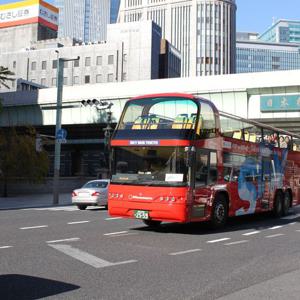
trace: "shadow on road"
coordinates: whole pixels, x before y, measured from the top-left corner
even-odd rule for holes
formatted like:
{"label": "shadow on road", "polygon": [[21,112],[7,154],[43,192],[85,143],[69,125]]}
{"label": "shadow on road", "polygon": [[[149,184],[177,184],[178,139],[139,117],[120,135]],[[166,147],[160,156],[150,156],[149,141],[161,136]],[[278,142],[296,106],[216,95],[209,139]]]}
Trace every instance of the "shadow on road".
{"label": "shadow on road", "polygon": [[[232,218],[229,218],[227,223],[225,227],[220,229],[212,229],[209,222],[197,222],[181,224],[179,223],[164,223],[160,226],[156,228],[144,227],[133,228],[130,230],[145,231],[153,231],[161,233],[174,233],[179,234],[202,235],[207,235],[211,234],[231,232],[243,230],[261,230],[271,227],[269,226],[285,225],[294,222],[300,222],[300,217],[295,217],[295,219],[289,220],[280,219],[274,218],[270,212],[266,213],[263,213],[252,215],[241,216]],[[288,215],[292,216],[293,212]]]}
{"label": "shadow on road", "polygon": [[80,286],[58,281],[36,277],[24,275],[12,274],[6,275],[0,275],[0,298],[8,300],[27,300],[40,299],[46,297],[60,294],[66,292],[78,289],[80,288]]}

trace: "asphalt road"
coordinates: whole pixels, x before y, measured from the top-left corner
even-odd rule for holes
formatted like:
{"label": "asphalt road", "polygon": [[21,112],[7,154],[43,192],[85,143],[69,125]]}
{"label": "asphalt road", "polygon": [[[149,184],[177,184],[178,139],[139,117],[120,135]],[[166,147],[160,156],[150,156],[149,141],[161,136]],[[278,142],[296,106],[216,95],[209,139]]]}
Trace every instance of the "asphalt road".
{"label": "asphalt road", "polygon": [[262,299],[300,299],[300,208],[294,209],[289,216],[281,219],[273,219],[269,214],[232,219],[224,230],[212,231],[205,223],[180,225],[174,224],[163,224],[160,230],[150,230],[139,221],[116,218],[110,218],[105,210],[92,208],[82,212],[72,206],[52,208],[36,208],[17,210],[0,210],[0,299],[7,299],[139,299]]}

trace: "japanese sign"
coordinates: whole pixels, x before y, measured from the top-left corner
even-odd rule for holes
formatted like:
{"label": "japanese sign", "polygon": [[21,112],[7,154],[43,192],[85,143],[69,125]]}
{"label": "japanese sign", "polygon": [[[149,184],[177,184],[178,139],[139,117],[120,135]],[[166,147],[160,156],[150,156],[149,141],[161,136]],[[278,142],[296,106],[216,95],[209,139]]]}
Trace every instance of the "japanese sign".
{"label": "japanese sign", "polygon": [[300,94],[296,95],[281,95],[261,96],[260,99],[260,108],[261,112],[275,112],[296,111],[300,111]]}
{"label": "japanese sign", "polygon": [[0,28],[10,27],[27,24],[36,23],[41,23],[46,26],[52,29],[57,30],[58,26],[58,9],[55,7],[41,0],[27,0],[27,1],[12,3],[8,4],[0,5]]}

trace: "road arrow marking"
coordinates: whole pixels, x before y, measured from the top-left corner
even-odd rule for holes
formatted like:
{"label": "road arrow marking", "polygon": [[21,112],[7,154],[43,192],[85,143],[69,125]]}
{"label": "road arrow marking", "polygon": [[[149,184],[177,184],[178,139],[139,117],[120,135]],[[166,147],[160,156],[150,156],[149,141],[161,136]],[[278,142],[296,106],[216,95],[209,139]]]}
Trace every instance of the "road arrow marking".
{"label": "road arrow marking", "polygon": [[83,251],[68,245],[61,244],[51,245],[53,244],[49,245],[49,246],[61,252],[78,260],[95,268],[101,268],[114,266],[123,264],[127,264],[135,262],[137,262],[137,260],[130,260],[113,263],[102,259]]}

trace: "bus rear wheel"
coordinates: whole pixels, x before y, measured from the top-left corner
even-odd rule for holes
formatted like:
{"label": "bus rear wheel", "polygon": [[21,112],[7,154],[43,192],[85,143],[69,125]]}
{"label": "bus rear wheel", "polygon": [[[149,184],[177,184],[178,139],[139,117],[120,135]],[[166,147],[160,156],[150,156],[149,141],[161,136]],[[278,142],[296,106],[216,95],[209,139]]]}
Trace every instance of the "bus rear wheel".
{"label": "bus rear wheel", "polygon": [[156,228],[160,227],[161,223],[162,223],[161,221],[149,220],[143,220],[143,223],[149,227],[152,228]]}
{"label": "bus rear wheel", "polygon": [[290,194],[287,190],[284,194],[282,208],[282,214],[283,216],[287,215],[290,207],[291,201]]}
{"label": "bus rear wheel", "polygon": [[281,217],[283,214],[283,207],[284,197],[282,193],[281,192],[277,192],[274,200],[273,213],[273,215],[277,218]]}
{"label": "bus rear wheel", "polygon": [[217,229],[222,227],[226,224],[228,217],[228,204],[224,195],[218,195],[215,200],[212,208],[211,219],[211,223],[212,227]]}

